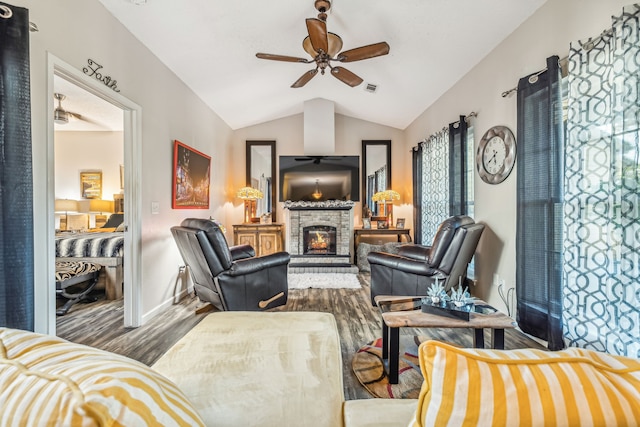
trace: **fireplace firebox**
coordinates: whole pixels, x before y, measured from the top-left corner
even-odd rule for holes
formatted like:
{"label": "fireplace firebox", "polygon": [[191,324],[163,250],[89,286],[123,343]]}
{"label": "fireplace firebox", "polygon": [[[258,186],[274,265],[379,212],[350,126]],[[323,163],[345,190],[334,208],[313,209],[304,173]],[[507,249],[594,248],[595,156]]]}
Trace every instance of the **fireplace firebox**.
{"label": "fireplace firebox", "polygon": [[336,255],[336,227],[328,226],[308,226],[303,228],[303,241],[304,255]]}

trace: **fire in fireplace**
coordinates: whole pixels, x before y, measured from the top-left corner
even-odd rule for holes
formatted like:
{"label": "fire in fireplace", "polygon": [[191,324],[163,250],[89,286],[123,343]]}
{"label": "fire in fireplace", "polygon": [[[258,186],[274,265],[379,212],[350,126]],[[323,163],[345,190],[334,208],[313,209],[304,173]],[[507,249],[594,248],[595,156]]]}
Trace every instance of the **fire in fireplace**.
{"label": "fire in fireplace", "polygon": [[303,228],[303,239],[304,255],[336,255],[336,228],[331,226],[309,226]]}

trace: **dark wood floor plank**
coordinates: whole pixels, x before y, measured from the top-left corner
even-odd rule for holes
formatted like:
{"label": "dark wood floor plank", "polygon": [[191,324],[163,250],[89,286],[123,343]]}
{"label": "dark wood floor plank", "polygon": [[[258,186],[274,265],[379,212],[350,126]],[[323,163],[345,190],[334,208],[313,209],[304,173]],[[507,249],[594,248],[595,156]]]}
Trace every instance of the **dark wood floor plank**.
{"label": "dark wood floor plank", "polygon": [[[140,328],[123,328],[123,300],[113,301],[102,300],[87,304],[76,304],[66,316],[59,317],[57,323],[58,335],[70,341],[91,346],[127,356],[146,364],[151,365],[174,344],[209,313],[194,314],[200,303],[196,297],[184,297],[180,303],[152,319]],[[380,314],[370,301],[370,275],[359,274],[362,289],[298,289],[290,290],[287,304],[272,311],[317,311],[330,313],[334,315],[340,336],[343,362],[344,396],[348,400],[372,397],[358,382],[351,368],[352,357],[360,347],[381,336]],[[419,336],[421,340],[432,339],[451,342],[466,347],[471,347],[473,332],[469,329],[424,329],[402,328],[401,334]],[[507,330],[505,334],[505,348],[510,349],[531,347],[542,348],[539,344],[516,330]],[[490,343],[489,331],[485,331],[485,342]]]}

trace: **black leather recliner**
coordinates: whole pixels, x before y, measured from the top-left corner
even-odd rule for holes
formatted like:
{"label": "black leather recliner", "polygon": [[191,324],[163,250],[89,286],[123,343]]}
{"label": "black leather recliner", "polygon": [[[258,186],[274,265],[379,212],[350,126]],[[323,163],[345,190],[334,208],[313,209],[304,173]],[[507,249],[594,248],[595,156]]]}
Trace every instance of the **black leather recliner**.
{"label": "black leather recliner", "polygon": [[255,250],[249,245],[241,245],[229,247],[223,233],[215,222],[207,219],[187,218],[178,226],[172,227],[171,231],[184,261],[187,265],[192,277],[198,297],[203,301],[207,301],[220,310],[245,310],[252,311],[265,310],[287,303],[288,291],[287,273],[290,256],[286,251],[255,258]]}
{"label": "black leather recliner", "polygon": [[376,295],[393,295],[426,296],[428,288],[435,282],[436,278],[444,285],[446,291],[457,285],[461,277],[464,283],[467,267],[473,257],[479,240],[484,229],[484,225],[475,223],[473,219],[467,216],[453,216],[441,223],[431,246],[425,246],[412,244],[400,246],[398,255],[376,252],[370,252],[367,257],[371,268],[371,302],[375,305],[374,299]]}

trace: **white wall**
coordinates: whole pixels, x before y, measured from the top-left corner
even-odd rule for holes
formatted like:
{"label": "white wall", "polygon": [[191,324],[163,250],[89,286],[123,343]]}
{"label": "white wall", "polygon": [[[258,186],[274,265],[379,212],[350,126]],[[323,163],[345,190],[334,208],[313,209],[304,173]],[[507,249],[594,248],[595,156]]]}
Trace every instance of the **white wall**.
{"label": "white wall", "polygon": [[121,192],[120,183],[120,165],[124,164],[123,141],[123,132],[79,132],[57,131],[55,135],[55,197],[61,199],[81,200],[80,171],[102,171],[102,200],[113,200],[113,195]]}
{"label": "white wall", "polygon": [[[140,43],[96,0],[12,0],[12,4],[30,9],[30,21],[37,24],[40,31],[32,34],[30,43],[33,147],[35,233],[36,238],[35,271],[36,293],[36,330],[47,332],[48,302],[43,296],[42,283],[49,281],[47,270],[48,246],[40,244],[40,237],[49,232],[47,212],[52,215],[49,199],[54,196],[46,194],[48,175],[47,142],[49,131],[47,127],[48,104],[53,94],[47,92],[47,52],[52,54],[79,70],[85,66],[89,57],[103,65],[105,73],[118,80],[119,94],[142,106],[142,150],[141,214],[142,282],[134,286],[141,286],[143,315],[145,319],[158,312],[163,305],[170,304],[178,268],[182,261],[168,229],[188,216],[206,217],[211,216],[227,222],[226,203],[229,198],[226,183],[230,182],[231,157],[229,148],[232,130],[183,83]],[[212,157],[210,210],[171,210],[171,170],[174,138]],[[151,215],[150,207],[152,200],[160,203],[159,215]]]}
{"label": "white wall", "polygon": [[[402,170],[406,166],[404,157],[406,156],[404,134],[401,130],[341,115],[335,114],[335,149],[333,154],[340,155],[356,155],[361,156],[361,140],[375,139],[392,141],[392,186],[402,194],[410,191],[410,174],[408,182],[404,181]],[[234,173],[232,183],[232,188],[237,189],[245,185],[245,140],[276,140],[276,163],[281,155],[304,155],[304,126],[303,113],[234,131],[232,148],[234,161]],[[242,222],[242,204],[240,199],[233,200],[235,223]],[[284,213],[282,203],[278,202],[276,209],[276,222],[284,222]],[[355,224],[361,226],[361,204],[359,201],[354,208]],[[405,209],[410,211],[410,207],[398,205],[394,212],[397,217],[401,217]],[[410,203],[410,199],[405,199],[400,203]]]}
{"label": "white wall", "polygon": [[[611,24],[611,16],[620,14],[624,5],[632,3],[628,0],[550,0],[453,87],[414,121],[406,130],[406,151],[425,137],[457,119],[459,115],[475,111],[479,115],[474,121],[476,147],[483,134],[494,125],[508,126],[517,136],[516,119],[516,95],[502,99],[501,93],[516,86],[519,78],[542,69],[546,66],[546,58],[553,55],[564,57],[568,54],[570,42],[596,36]],[[516,182],[518,163],[510,175],[502,184],[492,185],[484,183],[475,172],[475,216],[477,221],[488,225],[481,239],[476,259],[476,267],[480,283],[473,292],[498,308],[505,309],[499,297],[497,287],[492,285],[494,272],[506,281],[507,288],[515,286]]]}

